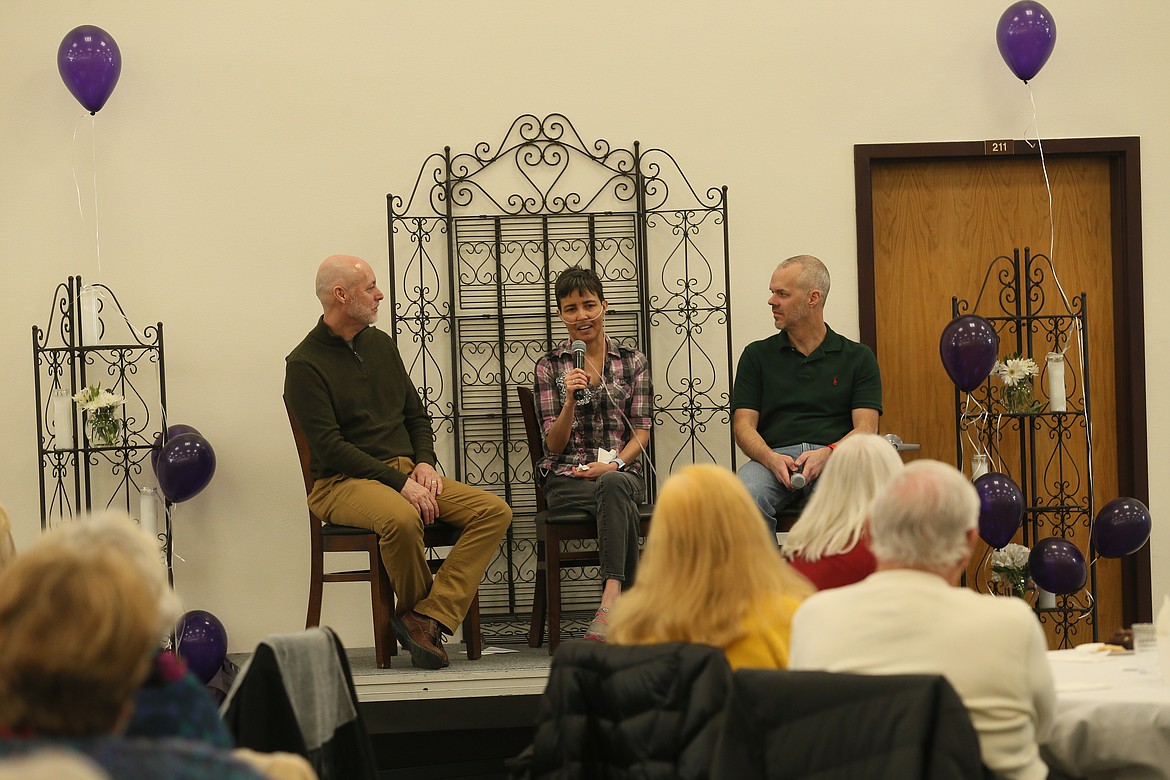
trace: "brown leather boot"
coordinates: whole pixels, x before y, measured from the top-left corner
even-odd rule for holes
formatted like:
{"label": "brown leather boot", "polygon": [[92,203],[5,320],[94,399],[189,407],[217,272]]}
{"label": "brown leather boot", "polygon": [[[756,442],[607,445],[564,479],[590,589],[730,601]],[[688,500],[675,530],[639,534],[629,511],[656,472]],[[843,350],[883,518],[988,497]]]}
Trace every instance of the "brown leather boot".
{"label": "brown leather boot", "polygon": [[437,622],[433,619],[415,612],[412,610],[395,616],[392,621],[396,636],[402,646],[410,651],[412,666],[428,669],[439,669],[449,665],[449,659],[442,645],[441,630]]}

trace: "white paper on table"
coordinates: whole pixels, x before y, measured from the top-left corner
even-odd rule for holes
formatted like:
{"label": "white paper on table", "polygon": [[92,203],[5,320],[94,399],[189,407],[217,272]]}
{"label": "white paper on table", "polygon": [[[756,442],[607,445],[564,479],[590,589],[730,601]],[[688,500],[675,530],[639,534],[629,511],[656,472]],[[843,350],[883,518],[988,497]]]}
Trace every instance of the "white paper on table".
{"label": "white paper on table", "polygon": [[1108,689],[1112,686],[1104,683],[1080,682],[1067,682],[1054,685],[1057,693],[1073,693]]}
{"label": "white paper on table", "polygon": [[1087,643],[1076,648],[1074,652],[1055,651],[1047,653],[1049,660],[1054,662],[1073,663],[1097,663],[1104,662],[1113,654],[1109,651],[1104,649],[1104,643]]}

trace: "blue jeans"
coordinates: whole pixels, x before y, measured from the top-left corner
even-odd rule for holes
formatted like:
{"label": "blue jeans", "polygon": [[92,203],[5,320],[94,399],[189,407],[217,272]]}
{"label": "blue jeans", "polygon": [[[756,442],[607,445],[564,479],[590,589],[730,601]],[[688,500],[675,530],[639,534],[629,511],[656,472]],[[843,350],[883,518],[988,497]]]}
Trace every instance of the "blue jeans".
{"label": "blue jeans", "polygon": [[[738,475],[759,508],[772,533],[776,532],[779,514],[802,494],[806,495],[811,492],[813,486],[811,482],[800,490],[790,491],[780,483],[770,469],[756,461],[750,461],[739,469]],[[803,443],[798,445],[775,448],[774,452],[796,459],[803,452],[824,448],[823,444]]]}

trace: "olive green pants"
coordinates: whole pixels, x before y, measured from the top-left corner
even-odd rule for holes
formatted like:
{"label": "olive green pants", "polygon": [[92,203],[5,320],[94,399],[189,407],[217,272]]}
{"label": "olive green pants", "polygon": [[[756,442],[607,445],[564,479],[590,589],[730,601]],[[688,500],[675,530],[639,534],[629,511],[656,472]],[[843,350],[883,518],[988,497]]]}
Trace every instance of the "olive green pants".
{"label": "olive green pants", "polygon": [[[443,492],[437,498],[440,520],[462,529],[460,537],[433,579],[427,562],[423,539],[423,523],[417,510],[395,489],[378,481],[338,475],[317,480],[308,497],[309,508],[328,523],[370,529],[378,534],[380,553],[395,590],[397,614],[412,610],[436,620],[449,632],[462,622],[483,576],[511,522],[512,511],[504,500],[483,490],[442,477]],[[385,461],[390,466],[409,475],[416,465],[410,458],[400,457]]]}

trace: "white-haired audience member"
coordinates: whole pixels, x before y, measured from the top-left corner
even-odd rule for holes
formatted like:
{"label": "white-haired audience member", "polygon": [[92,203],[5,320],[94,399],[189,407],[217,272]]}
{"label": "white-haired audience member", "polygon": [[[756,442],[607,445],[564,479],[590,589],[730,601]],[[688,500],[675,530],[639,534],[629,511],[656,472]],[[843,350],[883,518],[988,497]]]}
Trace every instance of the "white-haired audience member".
{"label": "white-haired audience member", "polygon": [[108,550],[120,555],[141,574],[145,593],[158,604],[157,646],[154,650],[150,674],[136,696],[133,714],[125,729],[124,735],[134,737],[180,737],[204,742],[218,747],[229,748],[235,746],[218,712],[218,705],[209,691],[186,667],[185,662],[171,651],[162,649],[162,641],[172,630],[182,612],[181,603],[170,584],[162,559],[159,543],[123,511],[110,510],[81,521],[57,526],[50,541],[80,550]]}
{"label": "white-haired audience member", "polygon": [[170,585],[157,542],[123,511],[108,512],[54,528],[0,575],[0,768],[13,762],[23,772],[22,759],[36,755],[76,751],[102,767],[113,780],[160,777],[217,780],[264,777],[270,780],[311,780],[316,774],[302,755],[236,750],[209,691],[187,669],[182,660],[159,646],[181,612],[181,604]]}
{"label": "white-haired audience member", "polygon": [[894,447],[886,439],[875,434],[855,433],[840,442],[828,462],[809,501],[784,541],[782,555],[819,590],[842,586],[862,580],[874,571],[876,563],[869,544],[867,521],[873,499],[904,466]]}
{"label": "white-haired audience member", "polygon": [[1052,720],[1055,696],[1051,673],[1045,656],[1046,640],[1035,616],[1025,601],[979,594],[957,586],[977,537],[978,496],[970,482],[955,468],[935,461],[917,461],[905,467],[875,499],[870,514],[871,543],[878,569],[863,582],[814,594],[798,610],[793,625],[790,668],[839,672],[883,674],[944,674],[966,705],[979,738],[983,763],[999,778],[1014,780],[1043,780],[1048,774],[1037,744],[1045,738]]}
{"label": "white-haired audience member", "polygon": [[258,780],[259,774],[224,751],[199,742],[178,739],[132,740],[119,736],[132,712],[135,695],[149,673],[160,626],[159,599],[140,570],[123,553],[101,545],[86,550],[61,541],[61,533],[52,532],[0,572],[0,759],[31,754],[47,748],[69,749],[87,756],[117,780],[162,777],[178,780]]}

